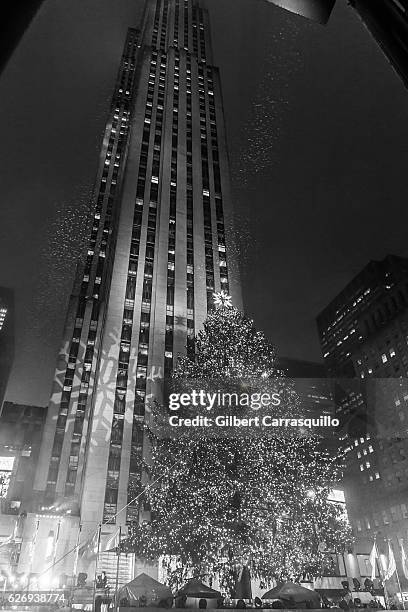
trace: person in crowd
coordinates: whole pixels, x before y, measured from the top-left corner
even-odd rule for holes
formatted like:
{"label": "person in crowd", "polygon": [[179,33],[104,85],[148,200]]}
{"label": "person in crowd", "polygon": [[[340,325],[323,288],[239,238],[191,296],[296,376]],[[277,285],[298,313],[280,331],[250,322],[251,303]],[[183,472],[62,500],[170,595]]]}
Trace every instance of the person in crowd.
{"label": "person in crowd", "polygon": [[99,594],[95,599],[95,603],[94,608],[95,612],[101,612],[102,603],[103,599]]}
{"label": "person in crowd", "polygon": [[147,605],[147,597],[145,595],[141,595],[139,599],[139,606],[142,607],[146,607]]}
{"label": "person in crowd", "polygon": [[184,608],[186,607],[187,597],[185,594],[180,594],[182,595],[177,595],[175,598],[175,607],[178,608]]}

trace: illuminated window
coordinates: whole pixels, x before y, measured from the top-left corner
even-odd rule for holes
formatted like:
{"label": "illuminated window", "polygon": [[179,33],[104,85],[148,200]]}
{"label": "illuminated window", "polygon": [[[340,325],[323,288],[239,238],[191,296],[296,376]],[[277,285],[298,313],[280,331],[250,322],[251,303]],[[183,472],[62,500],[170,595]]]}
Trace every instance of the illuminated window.
{"label": "illuminated window", "polygon": [[4,457],[0,457],[0,498],[6,498],[7,494],[10,484],[11,476],[14,463],[14,457],[6,456],[7,457],[2,456]]}
{"label": "illuminated window", "polygon": [[6,318],[7,310],[6,308],[0,308],[0,330],[3,328],[5,319]]}

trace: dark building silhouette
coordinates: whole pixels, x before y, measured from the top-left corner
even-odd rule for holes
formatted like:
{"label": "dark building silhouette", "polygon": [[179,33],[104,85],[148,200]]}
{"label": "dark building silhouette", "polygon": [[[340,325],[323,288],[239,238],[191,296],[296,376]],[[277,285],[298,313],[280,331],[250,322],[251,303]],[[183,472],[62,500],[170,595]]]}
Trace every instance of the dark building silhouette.
{"label": "dark building silhouette", "polygon": [[403,81],[406,87],[408,86],[408,0],[350,0],[349,3],[356,11],[367,28],[375,39],[390,62]]}
{"label": "dark building silhouette", "polygon": [[43,0],[26,0],[20,3],[14,2],[8,2],[3,4],[2,11],[2,24],[0,28],[0,73],[6,65],[10,57],[18,45],[28,27],[42,5]]}
{"label": "dark building silhouette", "polygon": [[0,287],[0,415],[1,412],[10,373],[14,358],[15,328],[14,305],[14,295],[11,289]]}
{"label": "dark building silhouette", "polygon": [[276,365],[278,369],[282,370],[287,377],[293,379],[294,386],[299,396],[302,415],[311,415],[315,416],[324,415],[334,415],[334,409],[333,394],[331,386],[331,382],[327,377],[327,373],[324,364],[302,360],[284,357],[278,357],[276,361]]}
{"label": "dark building silhouette", "polygon": [[[408,86],[408,0],[348,0],[348,4],[352,6],[376,41],[406,86]],[[311,20],[324,24],[328,21],[332,10],[335,4],[335,0],[266,0],[269,2]]]}
{"label": "dark building silhouette", "polygon": [[[31,501],[35,471],[37,465],[42,436],[47,412],[46,408],[33,406],[21,405],[6,401],[3,405],[3,409],[0,419],[0,465],[3,460],[3,473],[7,472],[7,491],[5,485],[0,501],[1,514],[18,514],[21,509],[25,510]],[[10,470],[5,469],[5,464],[9,466]]]}
{"label": "dark building silhouette", "polygon": [[33,489],[34,477],[38,459],[47,408],[15,404],[7,401],[3,405],[3,409],[0,419],[0,573],[6,576],[17,569],[22,549],[22,534],[24,529],[26,517],[26,511],[30,506]]}

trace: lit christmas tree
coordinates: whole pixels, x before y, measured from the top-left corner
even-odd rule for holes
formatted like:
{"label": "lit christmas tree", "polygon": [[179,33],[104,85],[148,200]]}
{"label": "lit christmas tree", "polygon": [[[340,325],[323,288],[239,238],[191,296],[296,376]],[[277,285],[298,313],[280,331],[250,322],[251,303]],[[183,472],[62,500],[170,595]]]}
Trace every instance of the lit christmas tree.
{"label": "lit christmas tree", "polygon": [[[171,586],[180,586],[187,577],[200,576],[211,582],[216,576],[227,593],[233,597],[238,576],[244,567],[265,587],[276,580],[320,575],[330,553],[343,551],[350,538],[349,526],[340,507],[328,501],[329,492],[341,478],[342,461],[338,454],[334,457],[321,448],[321,440],[316,436],[299,432],[272,436],[260,428],[215,436],[200,427],[174,439],[152,437],[151,461],[147,468],[151,482],[160,481],[147,491],[146,498],[151,510],[151,522],[132,526],[127,548],[152,563],[161,558]],[[259,381],[263,388],[284,379],[275,366],[275,350],[262,333],[256,330],[252,322],[230,304],[229,296],[217,293],[215,302],[218,307],[210,313],[195,343],[195,360],[180,356],[173,375],[174,380],[192,379],[204,381],[221,378],[238,387],[244,380],[255,386]],[[289,386],[288,396],[295,405],[287,407],[288,412],[298,407],[296,397]]]}

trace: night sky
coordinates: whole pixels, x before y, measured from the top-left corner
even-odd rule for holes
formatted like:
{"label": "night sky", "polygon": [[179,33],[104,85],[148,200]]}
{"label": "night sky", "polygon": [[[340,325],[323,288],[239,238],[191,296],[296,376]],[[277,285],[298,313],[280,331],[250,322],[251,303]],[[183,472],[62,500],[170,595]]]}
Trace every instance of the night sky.
{"label": "night sky", "polygon": [[[388,253],[408,256],[406,188],[408,133],[408,94],[346,0],[339,0],[329,25],[325,28],[289,14],[260,0],[205,0],[211,16],[214,55],[221,72],[229,143],[236,214],[236,243],[241,255],[245,309],[276,345],[279,354],[310,360],[321,359],[315,324],[315,316],[370,259],[382,258]],[[64,320],[66,304],[84,237],[83,227],[97,164],[99,147],[127,27],[137,26],[143,0],[55,0],[46,2],[0,80],[0,109],[2,120],[0,179],[2,195],[0,214],[0,284],[16,289],[17,313],[16,357],[8,394],[10,400],[42,405],[47,403]]]}

